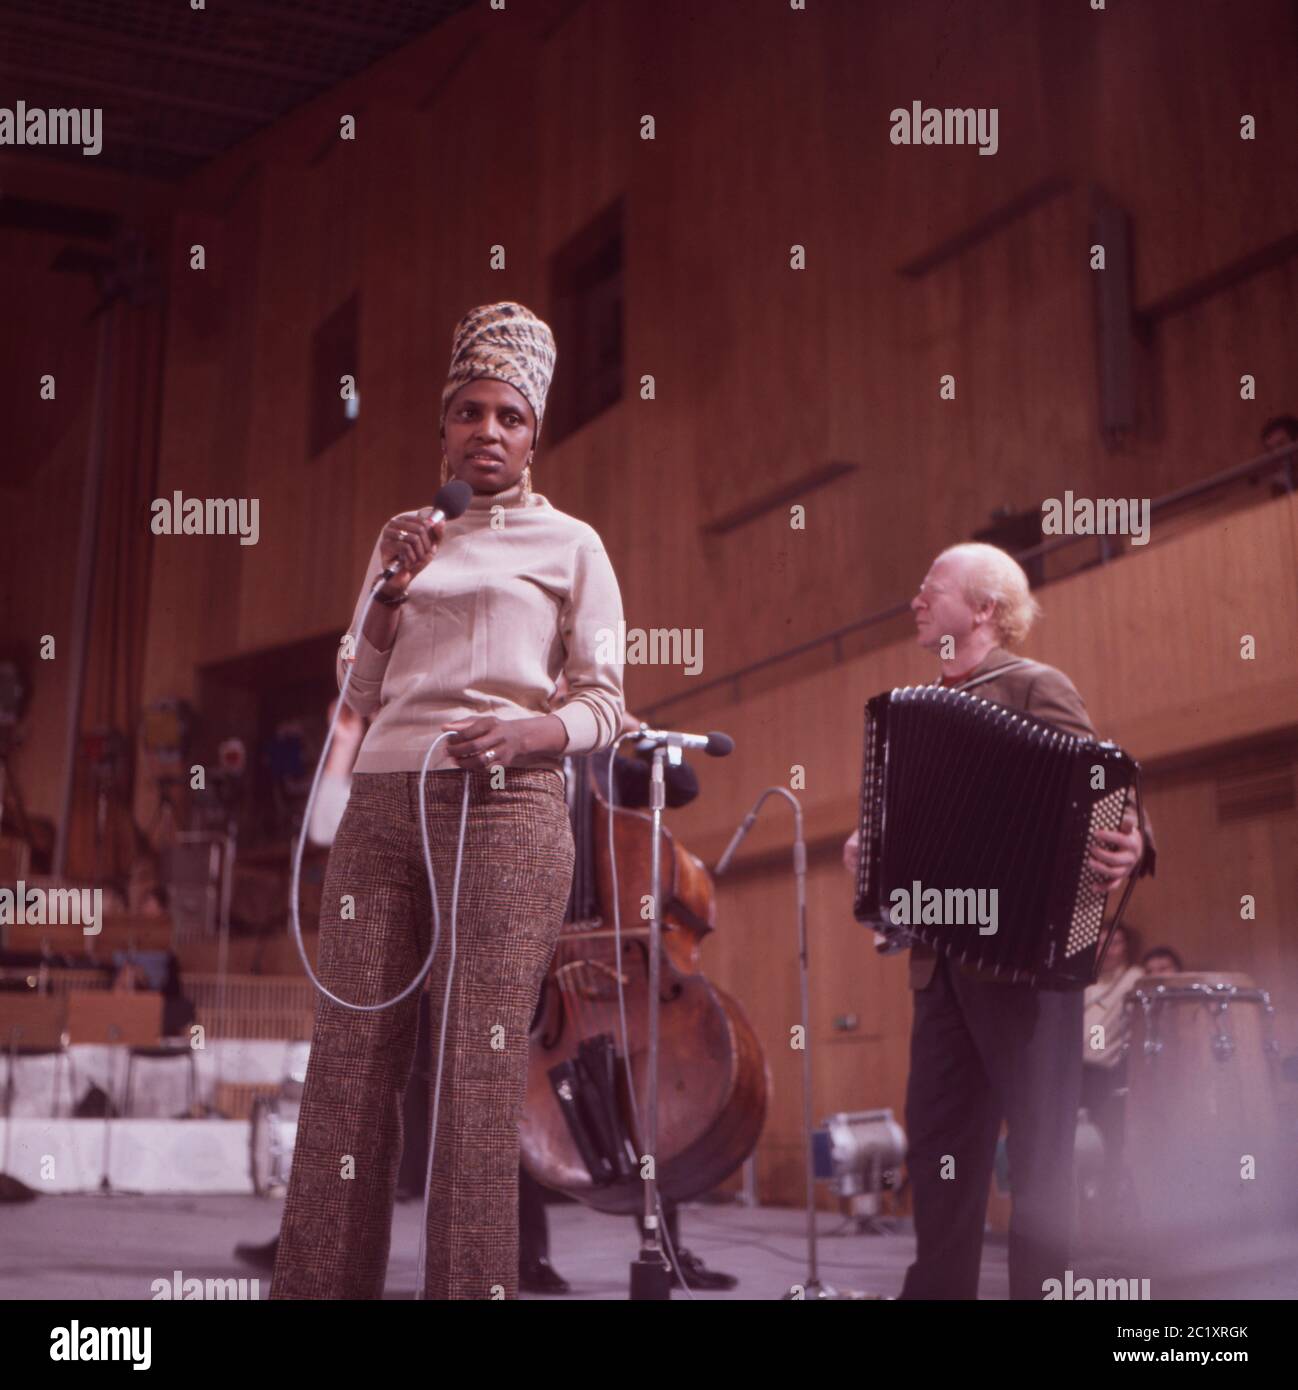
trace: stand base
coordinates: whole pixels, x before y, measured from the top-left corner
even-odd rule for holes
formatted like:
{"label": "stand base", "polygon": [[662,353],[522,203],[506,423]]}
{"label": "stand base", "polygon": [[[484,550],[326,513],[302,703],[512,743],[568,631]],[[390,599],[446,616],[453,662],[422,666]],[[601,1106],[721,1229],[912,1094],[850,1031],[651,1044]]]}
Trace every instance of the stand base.
{"label": "stand base", "polygon": [[648,1247],[643,1247],[637,1260],[632,1262],[630,1268],[630,1300],[635,1301],[651,1300],[660,1301],[670,1300],[673,1286],[672,1273],[660,1250]]}

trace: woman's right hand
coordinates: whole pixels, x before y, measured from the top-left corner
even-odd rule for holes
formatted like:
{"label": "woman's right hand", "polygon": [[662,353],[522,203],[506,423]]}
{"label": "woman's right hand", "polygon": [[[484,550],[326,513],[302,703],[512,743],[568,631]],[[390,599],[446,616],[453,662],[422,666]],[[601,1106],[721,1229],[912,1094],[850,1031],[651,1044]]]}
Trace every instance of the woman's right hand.
{"label": "woman's right hand", "polygon": [[854,876],[858,873],[860,860],[859,829],[852,833],[848,840],[844,843],[842,854],[844,868]]}
{"label": "woman's right hand", "polygon": [[432,526],[428,525],[429,511],[401,514],[388,521],[381,532],[379,550],[385,569],[395,559],[402,561],[402,569],[386,584],[382,591],[391,598],[406,591],[415,576],[423,570],[436,554],[445,529],[445,520]]}

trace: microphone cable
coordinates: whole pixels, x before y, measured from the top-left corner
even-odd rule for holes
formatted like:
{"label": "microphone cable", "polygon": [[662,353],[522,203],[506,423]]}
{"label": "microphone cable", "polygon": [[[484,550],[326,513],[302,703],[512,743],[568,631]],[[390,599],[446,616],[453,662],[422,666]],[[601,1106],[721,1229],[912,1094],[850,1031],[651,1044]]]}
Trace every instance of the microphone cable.
{"label": "microphone cable", "polygon": [[[376,1013],[402,1002],[419,988],[431,970],[441,939],[441,918],[428,835],[425,795],[428,765],[438,745],[449,738],[451,730],[439,734],[428,746],[420,769],[419,800],[422,850],[433,913],[433,929],[430,947],[421,967],[409,984],[392,998],[368,1005],[345,1000],[328,989],[314,972],[304,947],[299,910],[301,867],[307,835],[326,760],[355,667],[349,662],[307,800],[293,861],[290,894],[290,914],[296,948],[309,980],[320,995],[343,1008],[362,1013]],[[451,896],[449,944],[450,949],[437,1054],[423,1210],[417,1258],[415,1300],[422,1300],[426,1265],[426,1241],[439,1105],[444,1066],[448,1005],[453,981],[456,955],[458,902],[472,772],[466,767]],[[382,575],[372,587],[356,626],[361,634],[378,590],[386,580]]]}

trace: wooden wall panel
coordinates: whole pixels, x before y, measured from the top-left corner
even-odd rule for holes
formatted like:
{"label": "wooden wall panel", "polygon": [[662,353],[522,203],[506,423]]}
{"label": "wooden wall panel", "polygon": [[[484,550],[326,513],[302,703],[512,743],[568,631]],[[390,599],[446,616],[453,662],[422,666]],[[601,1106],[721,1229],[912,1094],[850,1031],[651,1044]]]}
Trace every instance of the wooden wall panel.
{"label": "wooden wall panel", "polygon": [[[245,365],[249,442],[222,459],[227,480],[241,467],[263,502],[265,537],[216,588],[241,595],[233,651],[327,629],[343,620],[379,521],[423,496],[436,467],[436,403],[451,324],[469,303],[511,293],[547,311],[547,255],[619,193],[627,202],[628,361],[625,400],[551,451],[543,437],[537,485],[602,530],[619,570],[632,624],[702,628],[706,675],[726,670],[905,595],[917,580],[916,558],[966,534],[997,506],[1032,507],[1041,496],[1118,487],[1140,496],[1249,453],[1264,408],[1231,405],[1240,345],[1227,320],[1258,325],[1246,357],[1283,365],[1289,342],[1281,312],[1298,282],[1288,267],[1252,288],[1169,322],[1155,361],[1176,447],[1145,439],[1121,462],[1097,444],[1087,216],[1091,170],[1069,163],[1089,150],[1100,174],[1117,155],[1070,133],[1090,110],[1110,31],[1005,5],[958,13],[935,36],[926,6],[871,12],[831,5],[820,18],[770,8],[740,25],[725,6],[667,5],[660,13],[619,5],[581,6],[547,41],[466,15],[284,123],[197,181],[191,199],[208,206],[250,159],[259,165],[258,249],[243,283],[228,290],[254,316],[253,340],[230,335],[226,358]],[[362,420],[321,460],[304,460],[309,330],[353,289],[362,296]],[[999,154],[889,145],[888,109],[932,75],[935,54],[942,80],[973,103],[970,74],[1002,103]],[[791,532],[783,509],[716,539],[700,535],[701,523],[835,458],[860,468],[808,498],[810,531]],[[1072,188],[915,280],[897,276],[898,266],[1051,176],[1072,178]],[[677,670],[638,667],[627,682],[638,704],[688,684]],[[1213,6],[1219,31],[1198,25],[1199,40],[1240,82],[1236,53],[1220,42],[1230,17]],[[177,480],[194,452],[190,418],[174,416]],[[356,147],[336,141],[337,114],[360,113]],[[508,246],[508,272],[486,270],[486,246]],[[937,375],[956,373],[957,401],[938,401]],[[641,402],[636,387],[643,372],[656,376],[659,398]],[[1262,6],[1257,23],[1287,32],[1280,10]],[[808,246],[808,270],[787,268],[793,242]],[[176,336],[171,368],[183,374],[189,344]],[[644,113],[659,123],[655,142],[638,139]],[[1128,82],[1126,119],[1135,121],[1141,96]],[[1263,374],[1278,409],[1282,370]],[[463,119],[480,108],[489,81],[490,119]],[[774,69],[759,60],[777,46],[786,61]],[[1190,434],[1211,440],[1188,463]]]}
{"label": "wooden wall panel", "polygon": [[[1103,17],[1104,37],[1097,50],[1097,89],[1103,94],[1092,123],[1094,160],[1103,160],[1107,185],[1122,203],[1138,211],[1137,283],[1140,302],[1150,302],[1291,230],[1298,221],[1298,190],[1291,179],[1278,177],[1298,136],[1298,114],[1286,91],[1298,43],[1298,16],[1290,4],[1264,3],[1244,8],[1225,0],[1183,5],[1174,0],[1156,0],[1136,6],[1110,6]],[[1247,113],[1257,118],[1256,140],[1240,140],[1240,118]]]}
{"label": "wooden wall panel", "polygon": [[[258,261],[263,209],[261,184],[254,178],[218,218],[193,212],[178,216],[173,234],[171,294],[159,458],[159,497],[170,500],[176,490],[187,498],[258,496],[248,484],[252,412],[262,397],[256,349],[260,278]],[[155,539],[144,699],[168,695],[195,698],[197,666],[251,647],[239,629],[240,598],[246,572],[253,572],[258,547],[242,547],[233,536],[162,536]],[[191,246],[206,248],[208,270],[190,271]],[[306,534],[298,533],[295,550],[306,550]]]}

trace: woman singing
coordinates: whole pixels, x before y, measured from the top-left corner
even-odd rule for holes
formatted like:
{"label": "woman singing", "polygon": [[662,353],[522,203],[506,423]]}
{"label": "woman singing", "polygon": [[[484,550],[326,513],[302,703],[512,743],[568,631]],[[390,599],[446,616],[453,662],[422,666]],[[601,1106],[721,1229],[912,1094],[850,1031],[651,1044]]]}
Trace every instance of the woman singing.
{"label": "woman singing", "polygon": [[[465,777],[470,787],[427,1232],[427,1299],[513,1297],[518,1284],[518,1121],[525,1092],[529,1024],[564,915],[574,856],[561,758],[610,747],[624,718],[621,666],[597,659],[623,616],[617,581],[597,533],[530,491],[530,470],[556,354],[551,329],[520,304],[500,303],[471,310],[456,328],[442,406],[443,472],[471,484],[474,496],[462,517],[430,528],[413,512],[385,524],[366,571],[351,629],[378,574],[395,556],[405,565],[383,588],[357,641],[347,702],[371,722],[356,762],[350,796],[329,859],[322,899],[318,974],[333,994],[362,1005],[393,997],[415,976],[431,944],[432,914],[418,817],[420,768],[431,741],[447,728],[456,732],[434,754],[426,782],[427,821],[443,934],[430,978],[433,1057],[437,1055],[449,952],[450,904]],[[401,1108],[415,1047],[416,994],[391,1008],[364,1014],[319,1000],[271,1297],[324,1299],[381,1298],[387,1264],[393,1201],[402,1144]],[[558,713],[546,713],[562,674],[571,694]]]}

